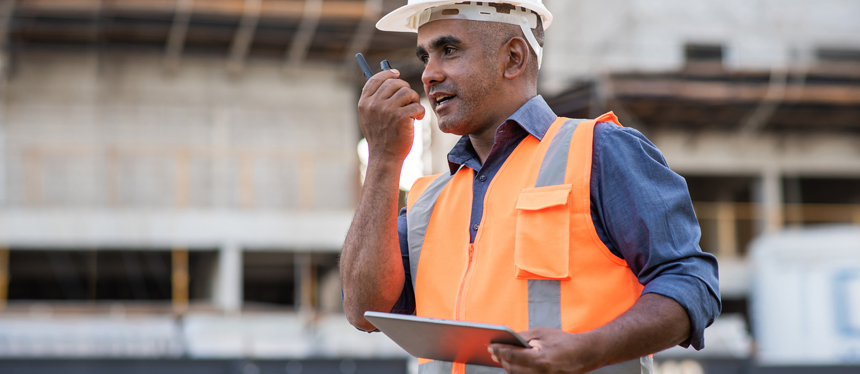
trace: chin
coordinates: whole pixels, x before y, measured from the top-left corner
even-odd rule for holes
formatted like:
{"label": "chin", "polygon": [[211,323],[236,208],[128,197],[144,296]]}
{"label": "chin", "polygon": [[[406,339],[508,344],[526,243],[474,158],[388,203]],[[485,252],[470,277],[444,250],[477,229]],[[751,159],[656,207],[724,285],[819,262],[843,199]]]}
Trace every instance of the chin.
{"label": "chin", "polygon": [[461,136],[470,134],[469,128],[466,124],[460,121],[449,119],[438,118],[438,126],[441,131],[445,133]]}

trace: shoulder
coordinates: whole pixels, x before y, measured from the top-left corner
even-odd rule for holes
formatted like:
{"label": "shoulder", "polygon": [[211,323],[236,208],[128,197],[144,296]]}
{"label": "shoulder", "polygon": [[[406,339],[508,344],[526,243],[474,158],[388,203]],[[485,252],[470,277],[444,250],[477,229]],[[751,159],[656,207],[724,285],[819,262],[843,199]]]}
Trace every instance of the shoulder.
{"label": "shoulder", "polygon": [[640,132],[634,128],[626,127],[622,127],[612,123],[602,122],[595,125],[594,131],[593,144],[594,163],[612,160],[645,161],[654,161],[665,165],[666,162],[662,154],[656,146]]}
{"label": "shoulder", "polygon": [[594,128],[594,139],[595,143],[600,142],[622,143],[637,142],[650,142],[642,133],[635,129],[630,127],[624,127],[608,122],[598,122]]}
{"label": "shoulder", "polygon": [[412,207],[412,206],[434,180],[443,174],[443,173],[420,177],[415,181],[407,194],[407,209]]}

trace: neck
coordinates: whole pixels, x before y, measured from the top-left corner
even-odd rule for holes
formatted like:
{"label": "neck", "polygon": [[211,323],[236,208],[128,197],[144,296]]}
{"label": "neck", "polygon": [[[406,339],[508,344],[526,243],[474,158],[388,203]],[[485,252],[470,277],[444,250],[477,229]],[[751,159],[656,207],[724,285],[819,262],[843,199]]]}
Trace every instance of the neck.
{"label": "neck", "polygon": [[482,165],[483,165],[493,147],[497,130],[506,120],[537,94],[511,102],[506,105],[503,104],[499,107],[511,109],[505,111],[501,111],[499,115],[492,119],[491,125],[484,127],[483,131],[477,132],[469,135],[473,147]]}

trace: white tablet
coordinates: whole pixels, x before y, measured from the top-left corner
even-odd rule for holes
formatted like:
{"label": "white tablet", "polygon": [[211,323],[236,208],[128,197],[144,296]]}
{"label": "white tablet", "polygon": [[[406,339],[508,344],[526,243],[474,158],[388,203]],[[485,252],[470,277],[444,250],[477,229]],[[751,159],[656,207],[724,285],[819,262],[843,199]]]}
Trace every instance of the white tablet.
{"label": "white tablet", "polygon": [[487,349],[491,343],[503,343],[526,348],[530,347],[526,341],[507,326],[421,317],[368,311],[364,313],[365,318],[410,354],[416,357],[453,362],[500,367],[502,366],[492,360]]}

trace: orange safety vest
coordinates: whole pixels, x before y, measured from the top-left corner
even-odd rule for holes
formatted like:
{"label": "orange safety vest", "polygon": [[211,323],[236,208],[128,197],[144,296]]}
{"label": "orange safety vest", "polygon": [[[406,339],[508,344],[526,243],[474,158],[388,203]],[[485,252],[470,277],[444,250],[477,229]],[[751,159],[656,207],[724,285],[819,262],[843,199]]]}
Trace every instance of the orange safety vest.
{"label": "orange safety vest", "polygon": [[[470,243],[469,230],[472,200],[473,171],[463,167],[454,174],[446,173],[422,178],[415,182],[407,200],[408,242],[417,316],[507,325],[517,332],[543,326],[574,333],[590,331],[611,321],[631,307],[640,297],[643,287],[625,261],[612,254],[596,234],[590,211],[590,180],[592,160],[593,128],[599,122],[620,123],[611,111],[593,120],[556,119],[541,141],[528,135],[508,157],[488,187],[485,197],[483,214],[474,242]],[[503,373],[503,369],[420,359],[418,373]],[[646,357],[602,368],[599,372],[628,373],[651,373],[651,357]]]}

